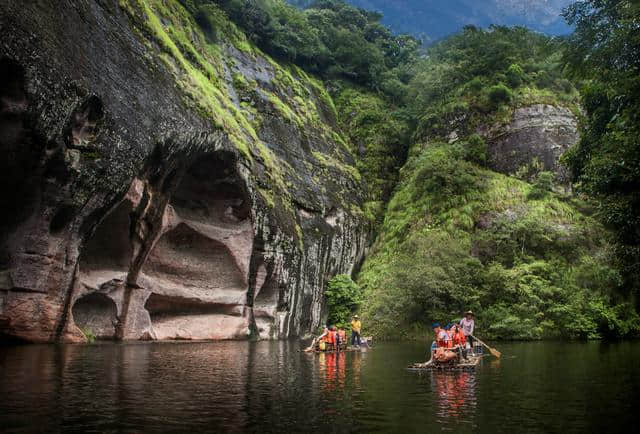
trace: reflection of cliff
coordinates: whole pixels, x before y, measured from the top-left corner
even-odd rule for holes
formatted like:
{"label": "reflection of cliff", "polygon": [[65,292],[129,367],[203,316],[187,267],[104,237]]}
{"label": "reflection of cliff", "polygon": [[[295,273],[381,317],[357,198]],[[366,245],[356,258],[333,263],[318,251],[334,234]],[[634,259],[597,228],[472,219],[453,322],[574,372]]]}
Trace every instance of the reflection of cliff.
{"label": "reflection of cliff", "polygon": [[298,341],[280,340],[276,341],[248,342],[184,343],[180,342],[42,346],[21,346],[0,352],[0,362],[5,374],[0,382],[0,392],[10,398],[0,403],[0,418],[4,428],[32,431],[34,426],[46,426],[49,431],[134,432],[184,432],[258,432],[343,431],[344,427],[358,428],[358,412],[367,405],[359,381],[362,354],[327,354],[325,358],[300,352]]}

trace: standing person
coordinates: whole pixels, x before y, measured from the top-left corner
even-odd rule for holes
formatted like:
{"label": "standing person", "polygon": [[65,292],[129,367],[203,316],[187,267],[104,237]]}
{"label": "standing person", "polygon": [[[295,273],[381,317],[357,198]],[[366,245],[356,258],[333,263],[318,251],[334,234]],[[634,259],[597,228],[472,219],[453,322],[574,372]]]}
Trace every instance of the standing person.
{"label": "standing person", "polygon": [[474,332],[475,325],[474,316],[473,312],[470,310],[465,313],[465,317],[460,321],[460,325],[462,328],[467,341],[473,352],[473,343],[474,341],[472,336]]}
{"label": "standing person", "polygon": [[361,336],[360,338],[361,328],[361,323],[358,315],[354,315],[351,323],[352,331],[352,335],[351,344],[354,345],[360,346],[361,342]]}

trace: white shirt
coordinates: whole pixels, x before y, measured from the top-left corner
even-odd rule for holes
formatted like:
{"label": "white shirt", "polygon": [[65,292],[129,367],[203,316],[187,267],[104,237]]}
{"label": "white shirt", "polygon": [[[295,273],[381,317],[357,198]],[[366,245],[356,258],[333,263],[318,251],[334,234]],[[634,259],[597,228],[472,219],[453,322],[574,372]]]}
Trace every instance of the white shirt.
{"label": "white shirt", "polygon": [[465,317],[460,321],[460,325],[462,326],[465,336],[473,335],[475,323],[474,325],[474,319],[470,319],[470,320]]}
{"label": "white shirt", "polygon": [[441,330],[438,335],[439,340],[445,341],[446,342],[450,340],[450,336],[445,332],[447,331]]}

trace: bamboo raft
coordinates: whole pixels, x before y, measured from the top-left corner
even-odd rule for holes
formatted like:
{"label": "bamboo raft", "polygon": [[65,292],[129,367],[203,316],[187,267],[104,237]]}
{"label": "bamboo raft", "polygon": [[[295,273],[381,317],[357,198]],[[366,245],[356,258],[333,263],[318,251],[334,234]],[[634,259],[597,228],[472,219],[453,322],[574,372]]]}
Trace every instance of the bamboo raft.
{"label": "bamboo raft", "polygon": [[[367,351],[372,349],[373,341],[373,337],[367,336],[369,337],[363,337],[362,340],[364,344],[360,346],[353,346],[346,344],[340,346],[339,352],[346,352]],[[327,353],[336,352],[336,351],[331,344],[327,344],[326,349],[320,350],[318,344],[317,346],[314,339],[311,346],[303,351],[309,353]]]}
{"label": "bamboo raft", "polygon": [[459,362],[455,359],[449,362],[443,363],[432,360],[421,363],[415,363],[408,366],[407,369],[413,371],[439,370],[444,371],[473,371],[479,363],[483,355],[473,355],[468,357],[468,360],[462,360]]}
{"label": "bamboo raft", "polygon": [[320,350],[316,348],[312,350],[305,352],[312,353],[321,353],[350,352],[367,351],[373,349],[370,347],[365,347],[349,346],[345,348],[341,348],[337,351],[332,348],[331,348],[324,350]]}

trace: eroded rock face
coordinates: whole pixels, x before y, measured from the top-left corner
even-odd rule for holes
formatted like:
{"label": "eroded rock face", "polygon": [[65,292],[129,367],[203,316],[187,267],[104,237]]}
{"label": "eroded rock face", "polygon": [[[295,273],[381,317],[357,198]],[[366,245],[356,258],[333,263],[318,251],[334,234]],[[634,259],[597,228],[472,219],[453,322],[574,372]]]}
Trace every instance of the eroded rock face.
{"label": "eroded rock face", "polygon": [[542,165],[543,169],[555,172],[559,181],[564,182],[568,180],[566,168],[559,163],[559,156],[578,141],[577,120],[571,111],[566,108],[542,104],[538,104],[516,109],[511,122],[505,126],[497,125],[479,132],[488,139],[489,163],[492,169],[510,175],[515,173],[522,167],[532,163],[535,159]]}
{"label": "eroded rock face", "polygon": [[[225,132],[187,104],[166,64],[156,58],[158,47],[144,40],[115,1],[96,2],[46,1],[35,4],[12,0],[0,3],[3,43],[0,47],[0,132],[2,207],[0,218],[0,336],[37,341],[84,341],[83,328],[103,339],[200,339],[281,338],[308,333],[323,320],[323,292],[327,279],[338,273],[350,273],[362,258],[368,239],[368,228],[352,209],[362,205],[361,185],[338,168],[322,166],[316,155],[340,148],[325,132],[333,119],[310,88],[309,94],[318,104],[315,122],[324,122],[323,132],[285,119],[260,94],[273,88],[274,66],[264,58],[249,56],[225,44],[229,61],[226,83],[237,104],[250,102],[263,119],[258,134],[285,170],[281,184],[289,187],[287,193],[278,190],[264,160],[252,147],[253,160],[240,152]],[[251,95],[238,95],[233,88],[231,72],[253,79],[259,86]],[[333,156],[346,165],[354,163],[343,149]],[[286,92],[278,97],[287,102]]]}

